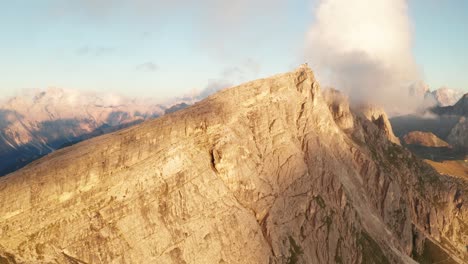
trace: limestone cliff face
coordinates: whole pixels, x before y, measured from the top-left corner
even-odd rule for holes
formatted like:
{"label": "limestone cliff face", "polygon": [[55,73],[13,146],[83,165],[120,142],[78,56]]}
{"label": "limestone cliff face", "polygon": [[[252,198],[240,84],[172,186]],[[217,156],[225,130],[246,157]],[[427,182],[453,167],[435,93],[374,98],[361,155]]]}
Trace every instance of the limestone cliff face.
{"label": "limestone cliff face", "polygon": [[260,80],[222,91],[191,107],[122,131],[92,139],[54,153],[0,180],[0,262],[11,263],[415,263],[409,255],[424,259],[428,243],[457,262],[467,261],[468,221],[466,182],[441,176],[404,149],[388,140],[388,131],[349,109],[348,104],[323,95],[310,69],[303,66],[295,71]]}
{"label": "limestone cliff face", "polygon": [[359,113],[379,127],[383,131],[384,131],[389,140],[395,144],[400,145],[400,140],[394,135],[391,124],[389,120],[387,115],[383,109],[374,105],[361,105],[356,108],[356,112]]}

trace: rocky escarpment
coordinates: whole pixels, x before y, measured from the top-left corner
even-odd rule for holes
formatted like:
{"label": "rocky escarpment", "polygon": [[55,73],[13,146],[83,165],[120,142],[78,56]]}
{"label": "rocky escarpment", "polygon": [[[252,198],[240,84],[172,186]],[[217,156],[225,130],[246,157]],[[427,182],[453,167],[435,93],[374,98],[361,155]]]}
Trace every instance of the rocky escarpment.
{"label": "rocky escarpment", "polygon": [[389,140],[395,144],[400,145],[400,140],[394,135],[392,127],[387,115],[383,109],[383,108],[372,105],[366,104],[368,105],[361,105],[356,108],[355,112],[361,114],[367,119],[375,124],[378,128],[384,132]]}
{"label": "rocky escarpment", "polygon": [[441,176],[408,152],[388,139],[389,134],[381,122],[369,121],[363,114],[352,111],[338,93],[323,97],[312,72],[305,66],[296,71],[249,83],[220,92],[191,107],[128,129],[92,139],[58,151],[14,173],[0,179],[0,261],[9,263],[415,263],[410,256],[419,259],[430,259],[426,249],[433,246],[445,257],[459,263],[468,260],[465,246],[468,242],[466,199],[466,182]]}

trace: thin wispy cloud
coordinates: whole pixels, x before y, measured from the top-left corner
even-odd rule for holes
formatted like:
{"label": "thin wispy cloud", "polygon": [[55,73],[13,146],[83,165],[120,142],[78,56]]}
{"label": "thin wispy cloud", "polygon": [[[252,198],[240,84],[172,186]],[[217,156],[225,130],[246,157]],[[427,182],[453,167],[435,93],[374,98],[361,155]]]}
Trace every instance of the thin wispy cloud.
{"label": "thin wispy cloud", "polygon": [[76,50],[76,54],[82,56],[93,56],[97,57],[112,54],[115,50],[115,49],[111,47],[105,47],[101,46],[97,47],[88,46],[84,46],[82,47],[81,47]]}
{"label": "thin wispy cloud", "polygon": [[[163,0],[97,0],[79,0],[72,3],[58,2],[53,6],[54,10],[60,10],[64,17],[69,16],[99,23],[113,19],[122,13],[128,15],[137,16],[139,20],[150,23],[154,29],[163,28],[168,21],[168,13],[172,17],[184,16],[193,18],[189,30],[198,33],[192,36],[196,40],[195,44],[197,49],[202,49],[219,59],[234,56],[233,51],[248,43],[268,41],[267,35],[272,39],[276,37],[275,30],[275,23],[281,23],[284,18],[281,14],[290,3],[285,0],[258,0],[254,1],[246,0],[205,0],[197,1],[175,0],[171,1]],[[260,39],[258,34],[251,34],[248,29],[255,23],[265,28]],[[145,31],[144,36],[148,36],[151,32]]]}
{"label": "thin wispy cloud", "polygon": [[257,77],[261,69],[261,68],[260,64],[253,59],[249,58],[239,65],[235,66],[229,67],[223,70],[222,75],[223,79],[240,82],[255,78]]}
{"label": "thin wispy cloud", "polygon": [[214,93],[222,89],[251,80],[257,78],[261,68],[260,64],[252,59],[250,58],[245,61],[239,65],[225,68],[221,73],[219,77],[217,78],[210,79],[207,85],[200,93],[198,97],[201,99]]}
{"label": "thin wispy cloud", "polygon": [[150,72],[154,72],[158,70],[159,68],[160,67],[156,64],[152,62],[148,61],[149,62],[142,63],[137,65],[136,68],[139,71]]}

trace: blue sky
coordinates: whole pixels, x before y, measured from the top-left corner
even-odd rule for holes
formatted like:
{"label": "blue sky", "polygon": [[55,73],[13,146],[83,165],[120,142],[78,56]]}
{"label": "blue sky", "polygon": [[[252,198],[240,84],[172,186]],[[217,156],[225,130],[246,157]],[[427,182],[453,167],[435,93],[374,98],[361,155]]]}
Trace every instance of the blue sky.
{"label": "blue sky", "polygon": [[[170,1],[85,0],[67,1],[53,0],[31,1],[22,0],[12,1],[0,0],[0,70],[2,74],[0,81],[0,98],[12,95],[21,89],[57,87],[97,91],[112,91],[126,95],[162,98],[184,94],[196,89],[201,90],[213,83],[236,83],[289,70],[304,61],[302,57],[306,33],[314,21],[313,8],[318,2],[306,0],[258,0],[253,4],[243,0],[237,2],[221,0],[187,1],[178,0]],[[433,88],[444,86],[468,91],[468,35],[466,31],[468,20],[464,15],[468,12],[468,0],[409,0],[409,13],[413,26],[413,54],[422,72],[422,78]]]}
{"label": "blue sky", "polygon": [[462,0],[410,0],[410,16],[413,22],[414,29],[414,54],[417,62],[422,69],[423,73],[423,78],[431,87],[436,88],[443,86],[455,88],[468,92],[468,52],[468,1]]}

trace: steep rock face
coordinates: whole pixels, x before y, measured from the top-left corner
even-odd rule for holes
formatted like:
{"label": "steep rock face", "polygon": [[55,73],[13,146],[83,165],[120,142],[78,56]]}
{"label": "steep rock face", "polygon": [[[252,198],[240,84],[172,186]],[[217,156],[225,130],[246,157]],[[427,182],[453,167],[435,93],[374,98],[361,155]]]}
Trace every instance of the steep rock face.
{"label": "steep rock face", "polygon": [[355,113],[342,101],[325,100],[310,69],[303,66],[293,72],[255,81],[220,92],[191,107],[128,129],[92,139],[53,153],[15,173],[0,179],[0,260],[7,263],[331,263],[415,263],[408,255],[422,256],[428,241],[460,263],[468,260],[465,246],[468,242],[466,199],[466,182],[440,176],[408,152],[388,140],[388,128],[367,120],[363,115]]}
{"label": "steep rock face", "polygon": [[403,139],[404,139],[404,143],[409,145],[409,144],[422,146],[427,147],[449,147],[449,144],[430,132],[414,131],[412,131],[404,136]]}
{"label": "steep rock face", "polygon": [[387,115],[383,109],[383,108],[375,106],[376,105],[362,105],[357,108],[356,112],[360,113],[360,114],[364,115],[365,118],[372,122],[376,125],[382,130],[384,131],[390,141],[398,145],[400,145],[400,140],[394,134],[392,128],[392,126],[389,120]]}

